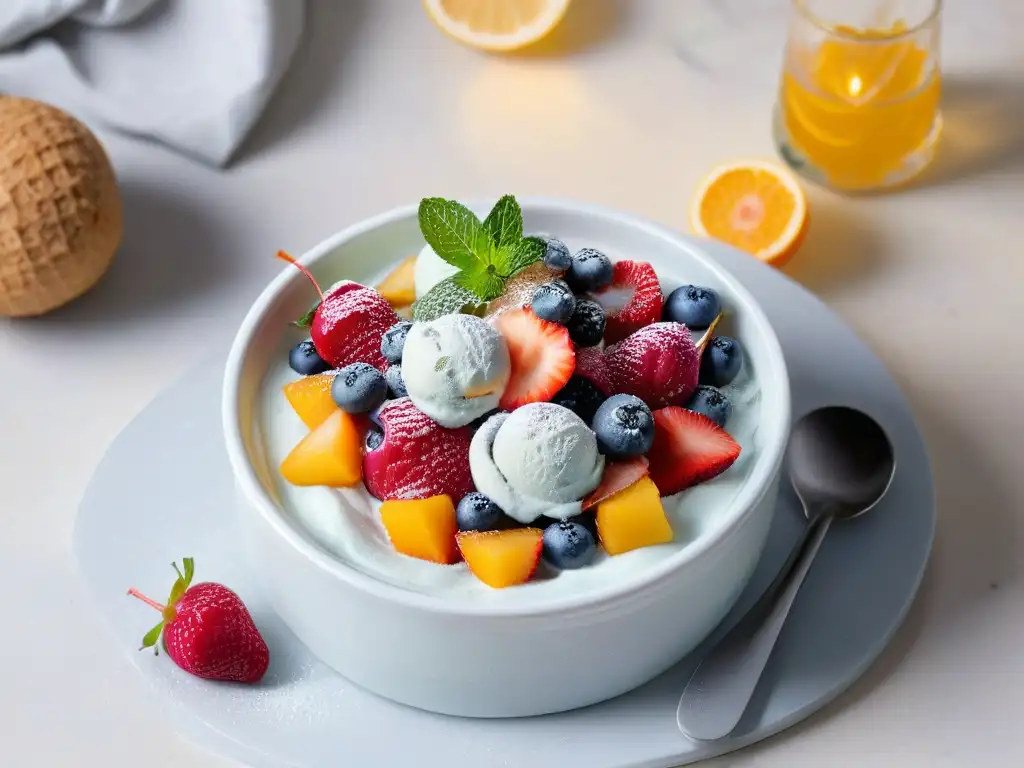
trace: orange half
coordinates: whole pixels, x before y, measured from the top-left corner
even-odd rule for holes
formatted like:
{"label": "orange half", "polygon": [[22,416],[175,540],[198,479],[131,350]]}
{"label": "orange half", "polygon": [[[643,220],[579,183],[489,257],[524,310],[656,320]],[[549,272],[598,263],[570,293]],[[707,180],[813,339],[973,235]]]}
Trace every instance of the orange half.
{"label": "orange half", "polygon": [[532,44],[549,34],[560,22],[570,4],[570,0],[422,0],[428,14],[437,26],[455,39],[474,48],[493,51],[510,51]]}
{"label": "orange half", "polygon": [[787,170],[773,163],[758,161],[744,161],[717,166],[703,181],[692,202],[690,213],[691,226],[696,234],[728,243],[774,266],[781,266],[796,252],[805,234],[808,217],[808,207],[805,195],[796,178]]}

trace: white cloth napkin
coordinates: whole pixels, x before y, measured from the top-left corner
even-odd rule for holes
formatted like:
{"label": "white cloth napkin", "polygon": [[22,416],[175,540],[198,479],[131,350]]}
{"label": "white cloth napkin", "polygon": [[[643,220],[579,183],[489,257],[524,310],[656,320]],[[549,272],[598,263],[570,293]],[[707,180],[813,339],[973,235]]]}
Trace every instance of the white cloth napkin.
{"label": "white cloth napkin", "polygon": [[305,0],[0,0],[0,92],[37,99],[57,106],[85,120],[94,119],[123,132],[150,137],[215,166],[224,166],[258,119],[298,45],[305,17]]}

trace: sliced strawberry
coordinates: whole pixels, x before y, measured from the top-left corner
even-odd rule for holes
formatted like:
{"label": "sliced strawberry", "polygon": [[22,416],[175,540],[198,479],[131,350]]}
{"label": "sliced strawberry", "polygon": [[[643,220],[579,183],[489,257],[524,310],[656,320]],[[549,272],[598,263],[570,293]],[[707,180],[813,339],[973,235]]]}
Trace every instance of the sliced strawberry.
{"label": "sliced strawberry", "polygon": [[323,300],[315,312],[310,330],[310,335],[318,354],[334,368],[340,368],[355,362],[366,362],[383,371],[389,366],[381,351],[381,336],[400,319],[386,299],[375,290],[351,281],[343,281],[325,291]]}
{"label": "sliced strawberry", "polygon": [[706,416],[678,407],[673,406],[654,411],[655,438],[648,456],[650,460],[650,476],[663,496],[668,496],[718,476],[732,465],[740,454],[741,448],[731,436]]}
{"label": "sliced strawberry", "polygon": [[499,404],[502,409],[510,411],[528,403],[550,401],[568,381],[575,368],[575,352],[567,330],[564,326],[539,319],[529,308],[507,310],[493,319],[494,325],[505,338],[509,348],[511,364],[511,376]]}
{"label": "sliced strawberry", "polygon": [[648,263],[625,260],[616,262],[613,267],[612,282],[593,297],[605,309],[606,325],[604,338],[606,344],[616,343],[643,327],[661,321],[663,302],[662,290],[655,269]]}
{"label": "sliced strawberry", "polygon": [[610,396],[615,393],[612,377],[602,350],[597,347],[582,347],[576,349],[576,367],[575,374],[590,381],[606,396]]}
{"label": "sliced strawberry", "polygon": [[616,393],[632,394],[640,398],[653,409],[671,405],[683,405],[697,387],[700,364],[700,356],[686,325],[670,322],[659,322],[644,327],[605,351],[605,359]]}
{"label": "sliced strawberry", "polygon": [[606,461],[604,470],[600,484],[583,502],[583,511],[588,510],[619,492],[629,487],[648,474],[649,470],[649,460],[643,456],[638,456],[630,459],[619,461]]}

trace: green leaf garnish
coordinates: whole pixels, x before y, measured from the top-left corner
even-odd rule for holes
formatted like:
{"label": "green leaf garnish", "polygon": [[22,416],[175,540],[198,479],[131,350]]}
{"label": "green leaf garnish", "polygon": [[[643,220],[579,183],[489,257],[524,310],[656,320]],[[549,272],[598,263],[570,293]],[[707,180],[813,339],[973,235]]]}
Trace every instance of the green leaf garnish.
{"label": "green leaf garnish", "polygon": [[513,195],[504,195],[494,206],[483,223],[484,228],[488,231],[495,245],[499,250],[516,245],[523,238],[523,225],[521,208]]}
{"label": "green leaf garnish", "polygon": [[156,645],[164,626],[164,622],[162,619],[160,622],[147,632],[143,639],[140,650],[152,647],[156,656],[159,652]]}
{"label": "green leaf garnish", "polygon": [[477,314],[476,312],[463,312],[466,307],[477,307],[482,302],[478,296],[454,282],[453,278],[449,277],[437,284],[413,304],[412,310],[413,320],[419,322],[429,321],[448,314],[458,313]]}
{"label": "green leaf garnish", "polygon": [[494,243],[476,215],[460,203],[440,198],[424,198],[419,205],[419,220],[421,231],[426,241],[441,259],[461,270],[471,268],[488,255]]}
{"label": "green leaf garnish", "polygon": [[311,327],[315,314],[321,303],[318,301],[298,320],[293,322],[293,325],[300,328],[307,328]]}
{"label": "green leaf garnish", "polygon": [[541,260],[546,250],[546,244],[544,240],[538,237],[532,236],[518,240],[514,246],[509,249],[508,262],[505,266],[507,276],[512,277],[527,267]]}
{"label": "green leaf garnish", "polygon": [[435,372],[439,372],[443,370],[450,362],[450,356],[441,356],[435,363],[434,368]]}
{"label": "green leaf garnish", "polygon": [[501,295],[505,286],[505,274],[499,274],[496,266],[491,264],[485,265],[481,264],[471,269],[463,270],[452,277],[454,283],[470,292],[484,301],[489,301]]}

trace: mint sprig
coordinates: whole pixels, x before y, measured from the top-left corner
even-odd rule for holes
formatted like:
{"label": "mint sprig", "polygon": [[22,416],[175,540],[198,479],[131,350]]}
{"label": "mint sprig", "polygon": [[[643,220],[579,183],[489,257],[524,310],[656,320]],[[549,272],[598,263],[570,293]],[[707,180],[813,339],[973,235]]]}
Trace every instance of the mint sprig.
{"label": "mint sprig", "polygon": [[456,201],[439,198],[424,198],[419,207],[419,220],[421,231],[426,241],[439,257],[459,270],[451,279],[452,283],[485,303],[501,295],[508,280],[523,269],[541,259],[544,252],[544,242],[536,237],[523,237],[523,224],[521,207],[512,195],[505,195],[495,204],[483,222],[470,210]]}

